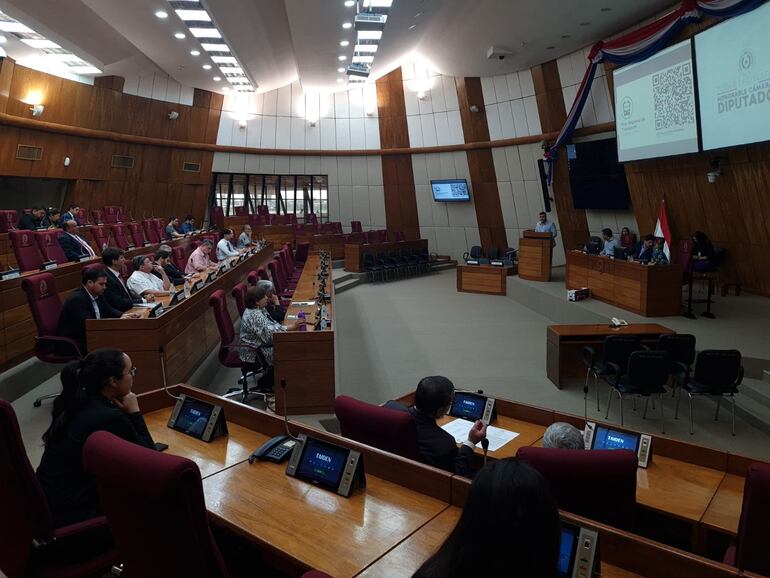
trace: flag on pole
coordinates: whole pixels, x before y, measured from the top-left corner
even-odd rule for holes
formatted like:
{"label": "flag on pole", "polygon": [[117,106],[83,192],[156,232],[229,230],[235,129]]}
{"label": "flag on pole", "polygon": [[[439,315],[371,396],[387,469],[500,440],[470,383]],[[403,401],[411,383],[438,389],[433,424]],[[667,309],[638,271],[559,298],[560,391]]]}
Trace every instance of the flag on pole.
{"label": "flag on pole", "polygon": [[672,242],[672,238],[668,222],[665,201],[666,200],[662,198],[659,210],[655,231],[655,237],[664,239],[664,246],[663,250],[670,263],[671,261],[670,249]]}

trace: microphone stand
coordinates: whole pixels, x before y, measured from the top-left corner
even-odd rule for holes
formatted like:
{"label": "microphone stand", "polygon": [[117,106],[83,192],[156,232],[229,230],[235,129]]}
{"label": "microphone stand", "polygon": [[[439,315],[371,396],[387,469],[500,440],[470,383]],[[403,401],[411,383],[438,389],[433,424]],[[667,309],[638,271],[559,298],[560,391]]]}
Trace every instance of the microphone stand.
{"label": "microphone stand", "polygon": [[160,359],[162,376],[163,384],[163,389],[166,394],[170,397],[178,401],[183,399],[179,396],[174,395],[168,391],[166,371],[165,357],[164,348],[160,346],[159,351],[159,355]]}
{"label": "microphone stand", "polygon": [[487,455],[489,446],[489,442],[488,438],[484,437],[480,442],[482,446],[483,452],[483,462],[485,466],[487,463]]}
{"label": "microphone stand", "polygon": [[280,386],[282,391],[282,395],[284,406],[284,412],[283,416],[286,435],[293,440],[298,440],[298,438],[292,435],[289,429],[289,425],[288,414],[286,403],[286,380],[281,378]]}

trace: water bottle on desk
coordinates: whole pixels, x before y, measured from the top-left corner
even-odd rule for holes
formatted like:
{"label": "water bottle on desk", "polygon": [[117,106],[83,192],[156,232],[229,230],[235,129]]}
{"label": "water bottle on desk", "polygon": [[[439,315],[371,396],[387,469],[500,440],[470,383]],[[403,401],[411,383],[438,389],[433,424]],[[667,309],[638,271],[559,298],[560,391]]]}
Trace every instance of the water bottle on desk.
{"label": "water bottle on desk", "polygon": [[299,331],[306,331],[307,327],[306,322],[306,315],[304,309],[297,314],[297,318],[301,321],[301,324],[299,328]]}

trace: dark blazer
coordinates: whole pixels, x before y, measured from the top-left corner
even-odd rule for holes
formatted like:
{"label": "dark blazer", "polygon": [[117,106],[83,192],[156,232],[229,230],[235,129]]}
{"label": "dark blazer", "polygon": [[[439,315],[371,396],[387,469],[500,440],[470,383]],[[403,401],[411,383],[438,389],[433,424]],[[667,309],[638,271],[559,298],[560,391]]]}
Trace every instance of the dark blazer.
{"label": "dark blazer", "polygon": [[17,229],[24,230],[35,230],[39,227],[43,226],[42,224],[42,220],[38,220],[33,214],[29,213],[24,213],[20,218],[16,227]]}
{"label": "dark blazer", "polygon": [[96,431],[107,431],[128,441],[154,450],[154,442],[140,413],[126,414],[113,403],[102,396],[96,396],[88,400],[83,408],[74,416],[61,433],[47,443],[37,473],[38,478],[47,497],[54,521],[54,528],[91,518],[100,514],[99,500],[95,480],[83,470],[81,456],[83,447],[88,437]]}
{"label": "dark blazer", "polygon": [[[418,449],[425,462],[435,467],[464,476],[469,476],[471,470],[470,466],[474,453],[472,449],[465,445],[458,447],[453,436],[444,430],[437,424],[435,419],[422,413],[415,407],[410,407],[409,412],[415,420],[417,435]],[[468,421],[470,430],[472,424]]]}
{"label": "dark blazer", "polygon": [[[95,319],[91,298],[85,288],[81,286],[73,292],[69,299],[63,305],[57,328],[57,335],[70,338],[78,342],[81,353],[86,354],[86,333],[85,320],[90,319]],[[101,318],[119,318],[123,312],[111,306],[102,294],[97,300],[97,305],[99,309]]]}
{"label": "dark blazer", "polygon": [[184,284],[184,279],[185,273],[181,270],[173,263],[169,261],[163,268],[172,284],[173,285],[180,285]]}
{"label": "dark blazer", "polygon": [[265,308],[269,316],[275,321],[282,324],[285,318],[286,312],[284,308],[279,305],[274,305],[269,303]]}
{"label": "dark blazer", "polygon": [[141,303],[142,299],[122,284],[113,271],[106,267],[107,275],[107,287],[103,295],[108,304],[115,309],[124,312],[132,308],[135,303]]}
{"label": "dark blazer", "polygon": [[58,242],[68,260],[73,261],[78,261],[81,257],[85,257],[89,255],[88,251],[67,233],[61,233],[58,238]]}

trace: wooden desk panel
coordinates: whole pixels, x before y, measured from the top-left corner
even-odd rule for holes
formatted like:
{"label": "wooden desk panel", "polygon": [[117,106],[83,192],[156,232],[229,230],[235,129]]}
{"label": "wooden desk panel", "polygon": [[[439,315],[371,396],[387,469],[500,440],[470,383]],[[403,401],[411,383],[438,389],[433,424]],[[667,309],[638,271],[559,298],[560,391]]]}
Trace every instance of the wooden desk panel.
{"label": "wooden desk panel", "polygon": [[612,259],[601,256],[584,254],[578,251],[569,251],[566,255],[566,277],[565,281],[567,289],[590,288],[592,297],[644,316],[663,316],[680,315],[681,309],[682,267],[675,264],[660,266],[649,266],[638,263]]}
{"label": "wooden desk panel", "polygon": [[[267,436],[227,420],[229,436],[218,438],[209,443],[200,440],[168,427],[167,424],[172,412],[172,408],[165,408],[144,414],[144,418],[150,433],[155,441],[165,443],[169,446],[165,452],[190,459],[198,465],[203,479],[207,477],[239,463],[246,461],[252,452],[269,438]],[[225,418],[229,417],[225,410]]]}
{"label": "wooden desk panel", "polygon": [[520,278],[528,280],[548,282],[551,278],[552,242],[552,238],[529,238],[525,236],[520,239],[519,253],[518,258],[518,274]]}
{"label": "wooden desk panel", "polygon": [[355,490],[348,499],[286,475],[286,465],[263,462],[252,464],[245,462],[204,479],[203,484],[207,509],[217,522],[271,550],[278,556],[308,569],[315,568],[338,578],[355,576],[446,508],[448,504],[371,475],[367,475],[367,488]]}
{"label": "wooden desk panel", "polygon": [[727,534],[737,535],[743,501],[745,478],[740,476],[728,473],[724,477],[710,503],[701,521],[705,527]]}
{"label": "wooden desk panel", "polygon": [[495,295],[507,295],[507,276],[514,274],[516,270],[512,267],[508,268],[504,267],[496,267],[489,265],[457,265],[457,291],[462,292],[481,293]]}
{"label": "wooden desk panel", "polygon": [[344,245],[344,270],[350,272],[365,272],[364,262],[364,255],[369,254],[386,253],[391,251],[412,250],[428,250],[428,241],[425,239],[418,240],[381,243],[349,243]]}

